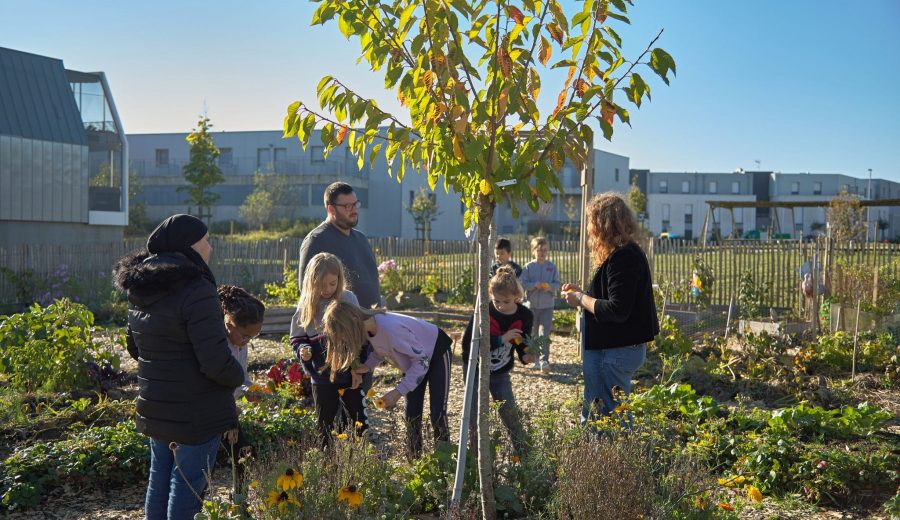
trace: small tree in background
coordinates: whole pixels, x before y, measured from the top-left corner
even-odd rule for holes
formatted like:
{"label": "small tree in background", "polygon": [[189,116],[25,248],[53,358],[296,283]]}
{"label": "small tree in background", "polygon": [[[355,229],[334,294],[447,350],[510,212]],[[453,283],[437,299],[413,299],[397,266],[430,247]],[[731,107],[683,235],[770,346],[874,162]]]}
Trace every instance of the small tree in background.
{"label": "small tree in background", "polygon": [[440,214],[434,193],[428,193],[423,186],[415,196],[411,204],[407,209],[417,226],[423,230],[422,238],[426,241],[426,252],[427,250],[427,243],[430,239],[431,224]]}
{"label": "small tree in background", "polygon": [[211,207],[219,200],[220,195],[211,191],[212,187],[224,182],[224,177],[217,163],[220,151],[215,145],[209,130],[212,126],[207,117],[201,117],[195,129],[185,138],[190,144],[190,161],[183,169],[184,177],[190,185],[176,188],[180,192],[187,192],[189,197],[187,202],[197,207],[198,217],[205,220],[209,224],[211,216]]}
{"label": "small tree in background", "polygon": [[248,196],[239,208],[239,213],[246,222],[250,228],[257,228],[261,230],[264,228],[264,224],[272,219],[275,205],[273,197],[265,181],[265,176],[260,172],[256,172],[254,179],[254,190]]}
{"label": "small tree in background", "polygon": [[835,240],[843,242],[850,241],[860,241],[864,239],[866,233],[865,210],[861,205],[859,197],[852,195],[844,188],[831,200],[827,213],[831,237]]}
{"label": "small tree in background", "polygon": [[646,212],[647,197],[640,189],[638,186],[636,177],[632,177],[630,187],[626,199],[627,203],[636,216],[638,216],[643,224],[643,216]]}
{"label": "small tree in background", "polygon": [[[629,23],[626,13],[630,0],[589,0],[576,4],[582,8],[567,15],[560,1],[402,0],[386,3],[361,0],[322,0],[313,17],[313,25],[335,20],[343,36],[360,40],[361,56],[375,71],[383,71],[385,88],[393,90],[407,113],[401,118],[387,112],[333,76],[324,76],[317,86],[319,110],[299,101],[289,105],[284,122],[284,137],[297,136],[305,148],[319,123],[324,156],[346,141],[360,168],[384,153],[389,173],[401,180],[408,167],[425,174],[432,191],[440,182],[446,191],[453,190],[467,208],[463,217],[465,229],[475,224],[479,251],[477,310],[474,329],[480,366],[489,367],[489,332],[487,288],[492,249],[488,241],[495,204],[509,205],[515,219],[522,204],[537,213],[541,202],[552,202],[554,190],[564,192],[558,175],[567,160],[582,171],[594,146],[594,123],[608,140],[612,138],[614,121],[630,123],[624,101],[638,106],[650,96],[650,87],[635,69],[646,66],[667,84],[676,64],[665,50],[653,47],[660,34],[638,56],[628,60],[621,54],[622,41],[610,22]],[[496,518],[488,395],[489,369],[479,374],[478,468],[483,517]],[[546,74],[553,67],[567,71],[561,90],[550,93],[553,109],[543,115],[537,105]]]}

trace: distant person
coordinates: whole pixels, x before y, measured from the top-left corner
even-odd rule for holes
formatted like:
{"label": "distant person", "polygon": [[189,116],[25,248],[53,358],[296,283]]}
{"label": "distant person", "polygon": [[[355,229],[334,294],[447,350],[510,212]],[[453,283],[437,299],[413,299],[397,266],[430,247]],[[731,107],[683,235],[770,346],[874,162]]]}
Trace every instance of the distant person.
{"label": "distant person", "polygon": [[549,353],[550,349],[549,339],[553,326],[553,315],[555,299],[561,285],[558,269],[553,262],[548,259],[549,253],[549,241],[544,237],[534,237],[531,242],[531,250],[534,260],[527,263],[520,277],[521,283],[526,292],[527,305],[534,315],[534,331],[529,331],[535,339],[544,335],[547,339],[546,347],[540,355],[540,359],[535,360],[533,367],[549,373],[550,367]]}
{"label": "distant person", "polygon": [[225,432],[237,428],[238,420],[233,391],[244,382],[244,370],[229,350],[226,328],[214,277],[208,265],[212,250],[206,225],[195,217],[181,214],[167,218],[149,236],[146,249],[123,256],[114,267],[115,286],[127,293],[129,304],[126,344],[128,353],[137,361],[140,386],[135,419],[137,431],[150,437],[151,461],[145,503],[145,517],[150,520],[166,519],[171,520],[192,519],[201,508],[200,498],[208,485],[208,471],[214,466],[217,449]]}
{"label": "distant person", "polygon": [[517,277],[521,276],[523,268],[511,260],[511,242],[505,238],[498,238],[495,244],[495,262],[491,265],[490,275],[494,276],[500,266],[508,265],[512,267]]}
{"label": "distant person", "polygon": [[586,292],[574,284],[566,283],[562,288],[565,299],[570,306],[584,308],[583,357],[583,371],[585,383],[582,422],[611,414],[620,399],[631,392],[633,375],[646,359],[646,344],[660,332],[653,296],[651,274],[647,258],[635,239],[638,228],[635,217],[620,195],[610,192],[594,195],[586,208],[587,224],[592,259],[597,268],[593,276],[590,287]]}
{"label": "distant person", "polygon": [[305,270],[311,258],[322,251],[335,255],[344,265],[347,275],[348,288],[355,294],[361,307],[368,308],[382,304],[379,278],[375,256],[366,235],[354,228],[358,225],[360,203],[351,185],[341,182],[334,182],[327,187],[324,193],[324,202],[327,214],[325,221],[308,233],[304,239],[300,247],[298,280],[302,288]]}

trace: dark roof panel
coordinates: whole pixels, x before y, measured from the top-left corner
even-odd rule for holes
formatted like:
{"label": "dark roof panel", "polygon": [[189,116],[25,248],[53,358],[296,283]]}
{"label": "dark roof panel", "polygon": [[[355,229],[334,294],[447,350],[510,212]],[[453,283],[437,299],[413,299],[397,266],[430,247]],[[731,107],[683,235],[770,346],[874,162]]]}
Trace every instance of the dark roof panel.
{"label": "dark roof panel", "polygon": [[61,60],[36,55],[0,47],[0,134],[56,142],[87,145],[87,139],[76,103]]}

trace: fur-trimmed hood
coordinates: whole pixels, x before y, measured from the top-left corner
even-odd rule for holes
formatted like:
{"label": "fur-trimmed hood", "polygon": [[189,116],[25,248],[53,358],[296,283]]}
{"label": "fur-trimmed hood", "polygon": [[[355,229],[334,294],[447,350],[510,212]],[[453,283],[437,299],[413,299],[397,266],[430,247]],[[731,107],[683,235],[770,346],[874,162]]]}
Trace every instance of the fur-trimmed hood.
{"label": "fur-trimmed hood", "polygon": [[170,252],[153,255],[146,250],[140,250],[128,254],[118,260],[113,269],[113,278],[116,288],[128,294],[129,301],[138,305],[145,306],[173,291],[182,288],[187,284],[203,277],[202,270],[184,255],[176,252]]}

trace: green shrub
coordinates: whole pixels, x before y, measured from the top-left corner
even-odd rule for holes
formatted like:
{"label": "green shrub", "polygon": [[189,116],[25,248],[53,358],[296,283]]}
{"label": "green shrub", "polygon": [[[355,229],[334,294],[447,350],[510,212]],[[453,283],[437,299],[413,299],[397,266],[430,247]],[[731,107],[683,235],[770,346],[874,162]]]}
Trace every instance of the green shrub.
{"label": "green shrub", "polygon": [[137,433],[133,422],[129,420],[116,425],[90,428],[81,431],[64,440],[47,442],[37,442],[27,447],[18,449],[4,461],[0,481],[0,506],[9,510],[35,506],[42,502],[45,488],[65,484],[69,486],[82,487],[98,486],[107,483],[124,483],[137,482],[145,479],[149,461],[149,443],[147,437]]}
{"label": "green shrub", "polygon": [[62,391],[89,387],[91,383],[86,366],[90,362],[118,364],[118,355],[93,343],[92,336],[94,317],[84,305],[74,303],[67,299],[60,299],[45,307],[34,304],[26,312],[0,318],[0,373],[5,374],[10,384],[15,388],[26,391],[41,389],[49,391]]}
{"label": "green shrub", "polygon": [[453,284],[449,289],[447,301],[448,303],[461,305],[474,303],[474,281],[473,272],[471,267],[467,267],[458,275]]}
{"label": "green shrub", "polygon": [[267,303],[274,305],[295,306],[299,300],[299,294],[300,290],[299,285],[298,272],[291,268],[286,268],[283,274],[283,284],[273,283],[267,283],[264,285],[267,296]]}
{"label": "green shrub", "polygon": [[[830,373],[848,372],[852,369],[854,337],[851,333],[840,331],[829,334],[819,335],[815,343],[810,344],[807,349],[813,360],[814,368],[821,372]],[[856,362],[856,371],[882,371],[897,364],[898,348],[895,336],[889,332],[875,333],[867,331],[860,333]]]}
{"label": "green shrub", "polygon": [[284,407],[270,398],[256,403],[242,403],[239,418],[241,429],[259,457],[275,450],[285,442],[290,441],[300,441],[307,437],[314,436],[316,431],[314,413],[310,410],[294,406]]}

